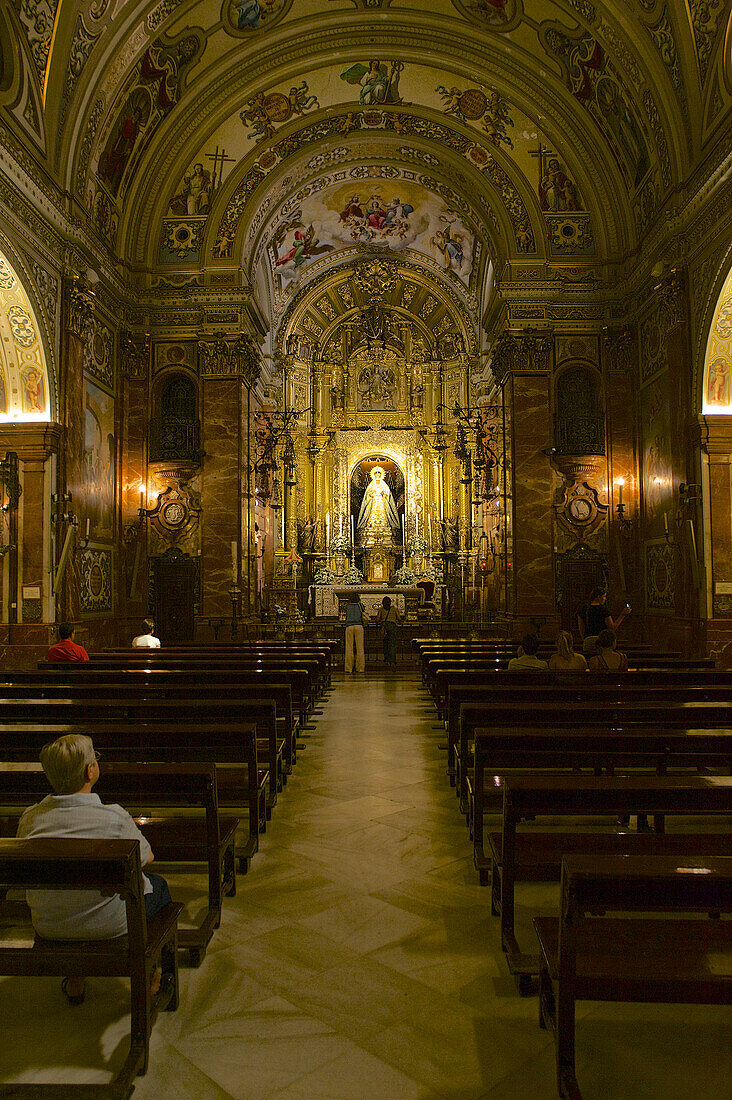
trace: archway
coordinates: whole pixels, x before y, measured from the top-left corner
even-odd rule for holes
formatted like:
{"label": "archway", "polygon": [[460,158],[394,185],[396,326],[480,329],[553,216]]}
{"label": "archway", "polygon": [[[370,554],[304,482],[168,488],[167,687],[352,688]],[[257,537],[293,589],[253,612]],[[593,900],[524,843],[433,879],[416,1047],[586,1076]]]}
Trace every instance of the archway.
{"label": "archway", "polygon": [[50,421],[51,396],[45,352],[33,306],[20,278],[4,254],[0,253],[0,422]]}

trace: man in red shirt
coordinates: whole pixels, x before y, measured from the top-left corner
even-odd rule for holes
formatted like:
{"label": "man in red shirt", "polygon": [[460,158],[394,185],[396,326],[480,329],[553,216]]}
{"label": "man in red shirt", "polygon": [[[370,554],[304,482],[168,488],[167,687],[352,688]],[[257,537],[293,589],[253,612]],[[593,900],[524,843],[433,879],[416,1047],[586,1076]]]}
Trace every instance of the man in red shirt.
{"label": "man in red shirt", "polygon": [[83,646],[77,644],[73,641],[75,629],[71,623],[61,623],[58,629],[59,641],[48,649],[47,658],[48,662],[58,662],[62,661],[81,662],[89,661],[88,653]]}

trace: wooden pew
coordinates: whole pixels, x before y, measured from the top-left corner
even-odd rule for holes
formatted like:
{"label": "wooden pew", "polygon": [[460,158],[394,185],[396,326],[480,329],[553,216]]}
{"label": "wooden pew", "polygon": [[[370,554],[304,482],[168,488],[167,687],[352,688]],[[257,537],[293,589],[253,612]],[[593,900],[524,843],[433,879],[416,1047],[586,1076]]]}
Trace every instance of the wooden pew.
{"label": "wooden pew", "polygon": [[[728,914],[732,911],[732,858],[697,859],[692,854],[681,863],[672,857],[567,857],[562,865],[560,917],[534,919],[540,950],[540,1024],[555,1034],[558,1095],[573,1100],[582,1100],[575,1067],[575,1005],[578,1000],[678,1003],[730,1004],[732,1000],[732,924],[727,920],[709,920],[709,913]],[[596,911],[623,915],[595,917]]]}
{"label": "wooden pew", "polygon": [[[539,957],[522,952],[515,935],[516,827],[519,821],[540,815],[565,816],[632,814],[640,812],[658,815],[730,815],[732,811],[732,778],[721,776],[588,776],[545,774],[510,777],[504,779],[501,882],[499,900],[501,923],[501,940],[510,971],[516,978],[522,992],[529,991],[531,977],[539,974]],[[619,854],[664,852],[664,838],[657,835],[654,848],[650,841],[629,839],[626,832],[617,836],[615,852]],[[667,848],[669,855],[678,855],[678,846],[683,844],[675,833]],[[561,862],[564,840],[562,833],[557,833],[556,859]],[[595,835],[588,832],[585,851],[590,856],[594,850]],[[687,834],[688,852],[695,855],[694,834]],[[607,833],[603,842],[605,854],[612,848],[611,834]],[[582,842],[575,832],[574,852]],[[548,841],[543,850],[548,858]]]}
{"label": "wooden pew", "polygon": [[[277,799],[278,779],[282,772],[281,748],[277,738],[276,705],[271,699],[259,698],[210,699],[194,698],[156,700],[113,698],[93,698],[83,702],[76,698],[34,698],[26,694],[22,699],[0,698],[0,713],[5,721],[24,720],[40,723],[53,722],[69,722],[79,725],[85,722],[112,721],[139,723],[186,721],[233,722],[250,719],[256,723],[258,744],[258,759],[263,781],[267,787],[263,832]],[[220,793],[224,798],[233,780],[235,788],[240,781],[238,776],[222,776],[219,781]]]}
{"label": "wooden pew", "polygon": [[[436,676],[439,669],[448,669],[473,673],[477,677],[488,680],[492,673],[507,671],[511,654],[463,660],[437,657],[429,659],[426,664],[425,681],[429,691],[434,697]],[[712,658],[685,659],[663,655],[638,654],[629,658],[629,668],[641,670],[663,669],[682,670],[713,670],[715,666]],[[514,676],[523,676],[524,672],[515,672]]]}
{"label": "wooden pew", "polygon": [[[483,830],[485,813],[498,810],[503,803],[503,788],[506,777],[511,771],[540,772],[563,770],[577,772],[584,767],[599,776],[604,772],[612,774],[615,768],[641,768],[659,775],[666,774],[669,769],[706,769],[720,775],[729,774],[732,749],[732,730],[679,728],[669,728],[662,719],[654,725],[649,722],[641,728],[603,728],[599,720],[593,730],[576,729],[569,718],[564,724],[547,729],[518,726],[512,729],[476,730],[474,782],[470,784],[470,834],[474,847],[474,860],[481,885],[487,885],[489,864],[483,851]],[[661,832],[664,823],[659,820],[656,825]]]}
{"label": "wooden pew", "polygon": [[[58,697],[64,693],[58,689],[67,685],[81,691],[93,685],[124,684],[137,686],[145,693],[155,696],[176,698],[185,690],[202,698],[245,691],[248,696],[273,697],[277,705],[277,720],[282,723],[285,740],[285,761],[289,772],[296,759],[298,734],[307,714],[311,689],[311,676],[303,670],[269,671],[263,668],[237,671],[208,669],[203,677],[196,671],[172,668],[90,668],[85,664],[69,664],[65,668],[0,673],[0,685],[5,681],[20,692],[25,684],[33,687],[33,693],[43,697]],[[0,696],[5,690],[0,686]]]}
{"label": "wooden pew", "polygon": [[[208,904],[206,913],[199,927],[178,930],[178,946],[187,952],[192,966],[200,965],[214,931],[220,925],[224,894],[234,896],[236,892],[235,838],[240,818],[219,816],[215,763],[179,764],[123,764],[104,761],[95,790],[106,803],[117,803],[138,814],[136,822],[150,844],[158,863],[206,863],[208,871]],[[39,763],[0,764],[0,805],[27,807],[49,794],[49,784]],[[13,837],[17,834],[20,812],[0,816],[0,836]],[[175,815],[153,816],[161,808],[177,810]],[[195,817],[189,812],[195,806],[204,810],[205,817]]]}
{"label": "wooden pew", "polygon": [[186,673],[195,680],[209,680],[227,678],[233,685],[241,675],[245,677],[260,673],[278,680],[284,679],[290,683],[293,694],[298,693],[300,730],[304,729],[318,697],[317,672],[314,663],[293,665],[285,662],[281,659],[239,662],[193,661],[183,659],[165,658],[151,659],[134,657],[130,660],[111,658],[98,664],[65,662],[50,665],[42,661],[38,663],[39,670],[47,675],[57,672],[66,676],[75,675],[87,678],[113,670],[118,671],[126,670],[172,671],[179,674]]}
{"label": "wooden pew", "polygon": [[36,698],[93,700],[113,697],[131,704],[153,700],[220,699],[230,704],[240,700],[247,702],[253,697],[271,699],[275,702],[278,740],[282,742],[282,780],[284,784],[296,760],[296,727],[293,715],[292,692],[289,684],[273,682],[256,673],[247,678],[238,675],[235,685],[227,678],[221,683],[213,682],[207,677],[203,683],[188,674],[165,670],[141,671],[125,673],[112,670],[99,679],[75,676],[51,678],[50,674],[36,673],[25,676],[22,683],[9,682],[13,674],[0,675],[0,696],[10,699]]}
{"label": "wooden pew", "polygon": [[[589,709],[602,716],[633,705],[656,705],[660,703],[690,704],[696,702],[715,702],[723,707],[727,704],[732,688],[732,676],[728,684],[699,685],[688,684],[656,686],[647,674],[582,674],[557,673],[549,675],[538,673],[538,681],[516,685],[509,673],[493,688],[449,688],[448,719],[448,772],[451,782],[456,784],[461,811],[467,814],[469,773],[472,760],[469,747],[475,728],[493,721],[493,711],[498,707],[523,708],[523,724],[542,725],[547,723],[537,708],[537,722],[533,722],[532,715],[535,707],[577,710],[580,721]],[[725,714],[719,724],[723,724],[730,719]],[[592,713],[589,717],[591,728],[595,726]]]}
{"label": "wooden pew", "polygon": [[[306,670],[311,674],[312,682],[309,710],[326,689],[327,667],[323,659],[301,654],[285,656],[279,653],[265,654],[252,653],[239,656],[206,657],[177,654],[167,650],[141,649],[130,649],[118,653],[106,652],[91,654],[89,662],[82,663],[84,668],[126,667],[169,668],[191,669],[204,675],[209,669],[221,669],[232,672],[238,669],[256,671],[263,668],[269,671],[287,672],[289,668]],[[57,662],[52,664],[39,660],[38,669],[65,667],[70,662]]]}
{"label": "wooden pew", "polygon": [[[646,765],[659,768],[666,765],[674,733],[682,735],[680,745],[694,745],[702,752],[702,739],[686,740],[686,733],[723,730],[732,725],[732,709],[727,702],[651,701],[639,698],[607,703],[601,710],[592,696],[567,706],[554,699],[544,700],[540,697],[532,701],[529,709],[519,697],[512,700],[474,706],[460,704],[460,747],[466,758],[468,741],[475,740],[474,782],[466,781],[467,814],[470,814],[471,791],[474,799],[484,796],[483,776],[501,776],[501,769],[516,766],[571,767],[580,765],[583,758],[589,767],[623,766],[622,761],[613,758],[608,734],[617,741],[622,734],[632,737],[642,733],[653,738],[658,750],[657,758]],[[707,766],[709,753],[717,751],[720,755],[714,766],[728,769],[730,764],[729,749],[721,746],[731,744],[724,734],[719,734],[718,750],[713,750],[712,734],[708,732],[704,760],[699,761],[700,766]],[[481,734],[482,757],[478,762],[477,739]],[[537,754],[536,764],[531,763],[531,751]],[[632,744],[629,740],[624,750],[628,753]],[[499,785],[491,781],[491,788],[494,792]],[[668,746],[663,739],[664,733],[669,735]],[[551,757],[553,748],[557,750],[556,758]],[[574,751],[575,760],[566,759]]]}
{"label": "wooden pew", "polygon": [[[0,973],[7,976],[98,976],[129,977],[131,985],[131,1022],[130,1051],[118,1074],[108,1086],[97,1086],[94,1095],[115,1098],[130,1095],[136,1075],[147,1072],[150,1034],[157,1010],[173,1011],[178,1007],[177,920],[183,906],[171,902],[148,921],[145,914],[139,842],[130,840],[36,839],[28,840],[0,840],[0,883],[11,889],[95,890],[122,895],[126,905],[128,934],[115,939],[65,942],[36,939],[28,946],[0,942]],[[31,1098],[60,1096],[59,1085],[25,1084],[3,1087],[6,1095]],[[159,962],[164,972],[159,994],[151,998],[150,987],[152,972]],[[75,1093],[83,1096],[85,1086],[75,1086]],[[13,911],[12,923],[18,919]]]}
{"label": "wooden pew", "polygon": [[[80,725],[61,721],[41,724],[22,720],[0,723],[0,761],[25,763],[29,757],[37,759],[43,745],[65,734],[82,734],[90,736],[106,761],[137,764],[142,762],[183,763],[216,763],[220,805],[248,806],[249,835],[245,843],[237,842],[237,859],[240,873],[247,873],[249,861],[258,849],[260,828],[264,820],[266,783],[256,761],[256,727],[252,721],[221,721],[129,722],[113,719],[105,721],[87,721]],[[238,786],[229,785],[228,799],[222,792],[222,776],[229,770],[222,765],[235,765],[232,770]]]}

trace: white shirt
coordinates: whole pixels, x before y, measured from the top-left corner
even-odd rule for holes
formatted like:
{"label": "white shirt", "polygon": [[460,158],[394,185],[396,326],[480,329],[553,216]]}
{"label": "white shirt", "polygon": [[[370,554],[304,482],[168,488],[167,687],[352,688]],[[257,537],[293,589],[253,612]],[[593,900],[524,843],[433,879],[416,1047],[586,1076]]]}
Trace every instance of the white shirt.
{"label": "white shirt", "polygon": [[153,635],[149,634],[135,637],[132,641],[132,646],[139,648],[160,648],[161,643],[159,639]]}
{"label": "white shirt", "polygon": [[[26,809],[21,818],[17,834],[20,839],[46,837],[65,838],[136,839],[140,841],[142,865],[150,860],[152,849],[130,815],[119,805],[104,805],[95,793],[78,793],[70,795],[49,795],[40,802]],[[45,938],[68,940],[113,938],[127,933],[126,905],[121,895],[103,896],[97,891],[27,890],[26,895],[36,933]],[[144,893],[152,893],[152,886],[143,875]]]}

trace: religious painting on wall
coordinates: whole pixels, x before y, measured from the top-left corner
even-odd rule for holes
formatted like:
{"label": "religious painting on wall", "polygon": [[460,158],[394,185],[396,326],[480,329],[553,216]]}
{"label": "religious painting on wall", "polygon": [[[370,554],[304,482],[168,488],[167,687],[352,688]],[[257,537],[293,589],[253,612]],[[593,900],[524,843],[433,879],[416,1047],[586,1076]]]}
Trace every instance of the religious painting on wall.
{"label": "religious painting on wall", "polygon": [[667,385],[669,377],[665,373],[641,391],[641,423],[643,495],[646,538],[664,536],[673,503],[673,471],[671,457],[670,403]]}
{"label": "religious painting on wall", "polygon": [[362,459],[355,467],[350,478],[350,515],[356,538],[356,546],[361,549],[377,547],[389,548],[402,546],[405,504],[405,481],[403,471],[393,459],[383,455],[372,455]]}
{"label": "religious painting on wall", "polygon": [[92,382],[86,378],[85,425],[85,437],[83,467],[83,492],[84,504],[81,514],[82,530],[86,532],[86,521],[89,520],[89,537],[93,540],[111,540],[113,536],[115,469],[115,447],[114,398]]}

